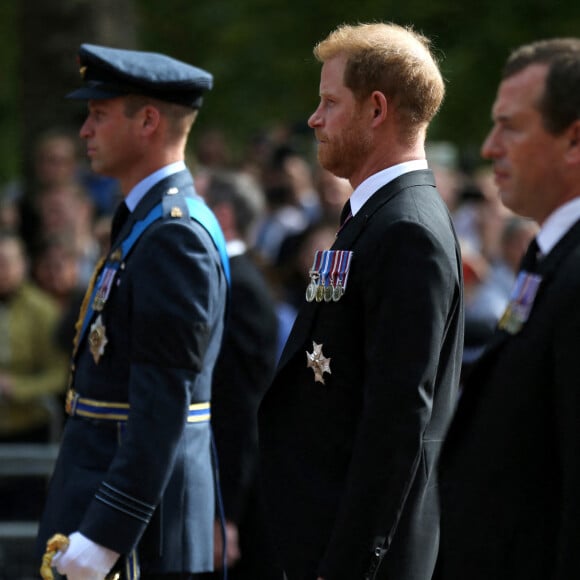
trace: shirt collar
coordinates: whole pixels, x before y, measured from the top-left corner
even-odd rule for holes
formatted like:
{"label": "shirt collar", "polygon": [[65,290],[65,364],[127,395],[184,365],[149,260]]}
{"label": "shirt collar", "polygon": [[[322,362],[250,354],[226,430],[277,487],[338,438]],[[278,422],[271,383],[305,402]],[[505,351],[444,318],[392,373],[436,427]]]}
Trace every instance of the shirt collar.
{"label": "shirt collar", "polygon": [[539,249],[545,255],[549,253],[562,238],[580,218],[580,197],[577,197],[564,204],[551,213],[544,223],[536,237]]}
{"label": "shirt collar", "polygon": [[400,176],[409,172],[428,168],[428,162],[424,159],[419,159],[405,162],[395,165],[380,171],[372,175],[363,181],[352,193],[350,199],[351,210],[353,217],[358,212],[370,197],[385,185]]}
{"label": "shirt collar", "polygon": [[186,169],[185,163],[182,161],[178,161],[163,167],[148,176],[134,186],[125,199],[125,203],[132,213],[140,201],[151,188],[163,179]]}

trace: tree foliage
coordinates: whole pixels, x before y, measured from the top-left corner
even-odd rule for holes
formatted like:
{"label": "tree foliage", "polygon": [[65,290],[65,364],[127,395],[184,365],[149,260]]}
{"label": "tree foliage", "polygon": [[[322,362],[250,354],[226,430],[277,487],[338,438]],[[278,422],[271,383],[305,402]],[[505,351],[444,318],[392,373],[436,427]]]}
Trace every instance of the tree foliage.
{"label": "tree foliage", "polygon": [[[491,0],[471,4],[454,0],[343,0],[336,2],[313,0],[162,0],[93,0],[54,0],[39,2],[31,0],[7,0],[0,3],[0,123],[0,181],[17,172],[24,119],[35,111],[21,110],[17,87],[23,64],[17,59],[24,36],[18,34],[15,24],[18,4],[76,6],[92,22],[98,10],[102,14],[100,32],[93,40],[165,52],[212,71],[216,86],[207,98],[198,121],[198,130],[211,127],[222,129],[234,145],[242,146],[252,136],[275,125],[288,125],[301,132],[318,99],[319,67],[312,55],[313,45],[339,23],[387,20],[411,26],[433,39],[447,83],[447,94],[444,104],[431,129],[429,138],[454,143],[475,155],[489,125],[489,112],[495,93],[501,68],[509,52],[519,44],[544,37],[577,35],[580,28],[580,3],[570,0]],[[68,25],[40,23],[51,36],[75,50],[82,31],[83,18]],[[121,12],[115,7],[132,2],[137,16],[137,40],[130,34],[125,37],[117,31],[125,25],[126,11]],[[27,62],[41,62],[47,34],[37,34],[35,45],[28,44]],[[36,82],[33,74],[27,77],[27,84]],[[38,50],[38,58],[29,52]]]}
{"label": "tree foliage", "polygon": [[313,45],[339,23],[387,20],[412,26],[433,40],[447,84],[447,94],[444,104],[431,129],[430,139],[453,142],[474,157],[489,126],[490,110],[497,86],[500,70],[509,52],[519,44],[544,37],[577,34],[580,29],[580,4],[571,0],[488,0],[483,3],[468,3],[455,0],[408,0],[404,2],[389,0],[342,0],[338,2],[322,2],[318,0],[244,0],[215,0],[193,3],[188,0],[139,0],[141,15],[140,35],[142,43],[163,50],[170,51],[205,67],[215,74],[215,89],[207,98],[199,124],[220,127],[235,140],[243,139],[269,125],[283,123],[302,126],[317,103],[319,68],[312,55]]}

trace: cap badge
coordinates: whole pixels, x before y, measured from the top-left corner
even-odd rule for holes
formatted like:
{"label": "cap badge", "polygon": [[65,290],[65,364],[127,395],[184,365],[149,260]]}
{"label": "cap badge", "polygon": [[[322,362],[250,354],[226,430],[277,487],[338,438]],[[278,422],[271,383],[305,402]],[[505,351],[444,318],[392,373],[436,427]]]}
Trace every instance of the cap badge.
{"label": "cap badge", "polygon": [[79,70],[81,78],[82,79],[84,79],[86,74],[87,68],[87,66],[81,66]]}
{"label": "cap badge", "polygon": [[313,350],[311,354],[306,350],[307,364],[307,368],[312,368],[314,373],[315,382],[325,383],[323,376],[324,372],[331,374],[330,365],[331,359],[324,356],[322,352],[323,345],[313,341]]}
{"label": "cap badge", "polygon": [[171,208],[171,212],[170,213],[171,217],[176,218],[181,218],[183,214],[182,210],[179,207],[175,206]]}

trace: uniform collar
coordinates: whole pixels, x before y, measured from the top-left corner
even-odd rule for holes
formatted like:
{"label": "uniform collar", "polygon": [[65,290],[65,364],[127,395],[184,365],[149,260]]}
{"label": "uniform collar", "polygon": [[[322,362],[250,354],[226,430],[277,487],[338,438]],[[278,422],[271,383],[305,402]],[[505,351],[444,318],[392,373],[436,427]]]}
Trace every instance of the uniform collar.
{"label": "uniform collar", "polygon": [[134,186],[127,196],[125,202],[130,211],[133,212],[135,208],[148,191],[155,185],[163,179],[186,169],[185,163],[182,160],[163,167],[151,174]]}

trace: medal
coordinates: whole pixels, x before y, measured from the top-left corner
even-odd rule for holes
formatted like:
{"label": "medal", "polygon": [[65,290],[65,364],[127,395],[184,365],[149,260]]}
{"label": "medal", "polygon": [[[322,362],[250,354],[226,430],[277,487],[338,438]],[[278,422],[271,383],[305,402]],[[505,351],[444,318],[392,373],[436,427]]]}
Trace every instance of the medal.
{"label": "medal", "polygon": [[316,293],[316,284],[312,280],[308,285],[306,291],[305,297],[306,297],[307,302],[311,302],[314,300]]}
{"label": "medal", "polygon": [[307,364],[307,368],[312,368],[314,373],[315,382],[325,383],[323,376],[324,372],[331,374],[330,365],[331,359],[324,356],[322,350],[323,345],[313,341],[313,350],[311,354],[306,350]]}
{"label": "medal", "polygon": [[338,280],[336,285],[338,289],[336,300],[339,300],[344,294],[346,290],[347,283],[348,277],[350,271],[350,267],[353,255],[353,251],[339,251],[339,257],[338,276]]}
{"label": "medal", "polygon": [[98,364],[100,358],[104,353],[105,346],[108,342],[106,335],[106,328],[103,324],[101,315],[100,314],[92,325],[91,324],[88,340],[90,351],[94,358],[95,364]]}
{"label": "medal", "polygon": [[110,293],[117,270],[117,268],[105,267],[105,268],[99,280],[97,289],[93,301],[93,310],[98,311],[102,311]]}
{"label": "medal", "polygon": [[321,299],[327,302],[331,300],[332,296],[332,292],[329,286],[330,282],[329,277],[331,266],[332,256],[333,252],[327,250],[322,251],[323,259],[322,257],[321,280]]}
{"label": "medal", "polygon": [[317,302],[319,302],[323,301],[324,297],[324,288],[322,285],[318,284],[316,288],[316,293],[315,298]]}
{"label": "medal", "polygon": [[312,302],[315,298],[318,302],[318,292],[320,280],[320,270],[322,258],[322,252],[319,250],[315,252],[312,266],[309,271],[310,281],[307,287],[305,296],[307,301]]}
{"label": "medal", "polygon": [[333,287],[330,285],[328,285],[324,287],[324,301],[329,302],[333,299]]}
{"label": "medal", "polygon": [[517,334],[522,328],[524,324],[528,319],[536,297],[542,278],[541,276],[523,271],[518,274],[515,285],[513,289],[506,309],[498,323],[499,328],[511,334]]}

